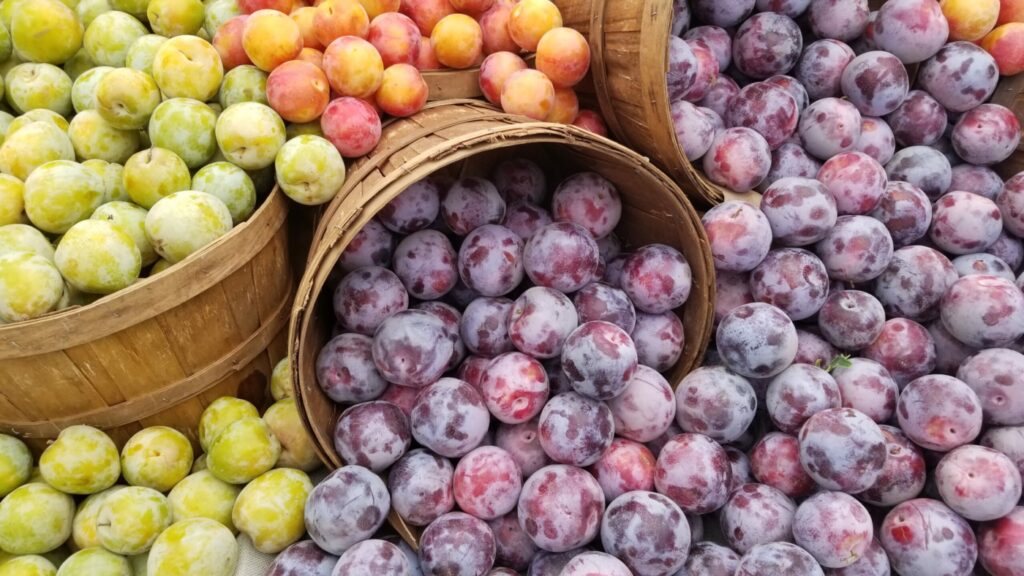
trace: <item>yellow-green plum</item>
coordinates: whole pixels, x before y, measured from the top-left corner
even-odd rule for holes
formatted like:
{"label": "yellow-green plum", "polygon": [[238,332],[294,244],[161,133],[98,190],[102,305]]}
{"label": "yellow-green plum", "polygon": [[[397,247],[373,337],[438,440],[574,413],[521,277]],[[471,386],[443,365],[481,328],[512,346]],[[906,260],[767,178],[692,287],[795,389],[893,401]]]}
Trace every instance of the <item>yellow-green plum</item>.
{"label": "yellow-green plum", "polygon": [[276,402],[266,410],[263,418],[281,445],[281,454],[276,465],[285,468],[294,468],[306,471],[311,471],[319,467],[321,463],[303,424],[294,398],[285,398]]}
{"label": "yellow-green plum", "polygon": [[17,223],[0,226],[0,255],[16,252],[29,252],[40,256],[52,262],[54,253],[54,247],[50,242],[38,229],[26,224]]}
{"label": "yellow-green plum", "polygon": [[95,210],[91,216],[91,220],[99,220],[109,222],[119,227],[131,237],[138,248],[140,253],[142,266],[148,266],[157,260],[158,256],[145,233],[145,219],[148,211],[130,202],[116,200],[105,203]]}
{"label": "yellow-green plum", "polygon": [[113,441],[102,431],[92,427],[83,425],[75,425],[62,430],[57,439],[46,448],[39,460],[40,473],[48,485],[68,494],[86,495],[102,491],[113,485],[120,475],[119,455]]}
{"label": "yellow-green plum", "polygon": [[132,236],[121,227],[108,221],[89,219],[75,224],[62,236],[55,252],[55,262],[62,275],[69,284],[79,291],[95,294],[109,294],[127,287],[137,280],[141,271],[141,254]]}
{"label": "yellow-green plum", "polygon": [[123,165],[116,163],[111,163],[98,159],[82,161],[82,165],[100,176],[104,183],[104,204],[117,201],[127,202],[131,200],[124,187],[123,176]]}
{"label": "yellow-green plum", "polygon": [[183,35],[194,35],[203,27],[205,13],[203,3],[199,0],[150,0],[147,10],[147,16],[151,27],[154,32],[168,37]]}
{"label": "yellow-green plum", "polygon": [[128,51],[137,39],[149,33],[144,24],[132,16],[123,12],[115,11],[109,11],[97,16],[85,31],[83,44],[90,57],[97,65],[115,67],[124,67]]}
{"label": "yellow-green plum", "polygon": [[45,557],[37,555],[25,555],[23,556],[16,556],[0,563],[0,576],[56,576],[57,570],[53,563]]}
{"label": "yellow-green plum", "polygon": [[[78,163],[67,160],[55,160],[41,165],[29,175],[24,184],[24,197],[25,211],[32,224],[41,230],[53,234],[61,234],[66,232],[75,224],[89,217],[103,202],[105,191],[104,183],[96,174]],[[42,124],[37,124],[19,131],[18,136]]]}
{"label": "yellow-green plum", "polygon": [[288,123],[286,127],[286,138],[289,140],[302,135],[306,135],[323,136],[323,132],[320,121],[316,119],[316,121],[304,123]]}
{"label": "yellow-green plum", "polygon": [[278,361],[271,373],[270,392],[275,401],[278,401],[287,398],[293,397],[293,392],[291,378],[290,358],[286,357]]}
{"label": "yellow-green plum", "polygon": [[203,28],[206,33],[212,38],[224,23],[232,18],[244,14],[238,4],[237,0],[205,0],[205,12]]}
{"label": "yellow-green plum", "polygon": [[125,66],[129,68],[144,72],[148,74],[152,74],[152,67],[156,53],[167,39],[165,36],[154,34],[148,34],[137,39],[128,50],[125,61]]}
{"label": "yellow-green plum", "polygon": [[87,29],[94,19],[101,14],[111,11],[112,9],[108,0],[79,0],[75,10],[83,26]]}
{"label": "yellow-green plum", "polygon": [[0,111],[0,146],[5,138],[10,126],[15,119],[13,115],[8,112],[4,111]]}
{"label": "yellow-green plum", "polygon": [[172,98],[161,103],[150,118],[148,132],[153,146],[167,149],[177,154],[191,170],[196,170],[208,162],[216,150],[215,127],[217,116],[212,109],[203,102],[187,98]]}
{"label": "yellow-green plum", "polygon": [[6,60],[11,57],[13,50],[12,40],[7,26],[1,23],[0,24],[0,60]]}
{"label": "yellow-green plum", "polygon": [[137,130],[145,128],[152,113],[161,101],[160,90],[152,77],[147,73],[127,68],[119,68],[108,73],[96,85],[96,100],[97,110],[114,127],[125,130]]}
{"label": "yellow-green plum", "polygon": [[198,430],[199,442],[204,451],[208,452],[215,438],[234,422],[244,417],[259,417],[259,413],[256,407],[248,401],[239,398],[224,396],[215,400],[206,407],[201,415]]}
{"label": "yellow-green plum", "polygon": [[226,73],[219,92],[218,101],[225,109],[234,104],[245,102],[256,102],[267,105],[266,88],[268,74],[253,65],[242,65],[234,68]]}
{"label": "yellow-green plum", "polygon": [[252,417],[244,417],[234,422],[217,436],[207,454],[207,465],[210,472],[223,481],[235,484],[245,484],[274,467],[281,453],[281,445],[263,419]]}
{"label": "yellow-green plum", "polygon": [[98,159],[115,163],[123,163],[135,153],[139,146],[139,132],[132,130],[122,130],[115,128],[108,123],[97,110],[86,110],[74,116],[69,125],[68,134],[78,158],[82,160]]}
{"label": "yellow-green plum", "polygon": [[159,201],[173,193],[188,190],[190,186],[190,174],[184,161],[173,152],[164,148],[154,147],[139,152],[130,157],[125,164],[123,177],[125,189],[132,201],[144,208],[150,209]]}
{"label": "yellow-green plum", "polygon": [[222,152],[229,161],[246,170],[262,169],[273,164],[278,152],[285,143],[285,127],[283,121],[269,106],[253,102],[245,102],[228,106],[218,118],[215,131],[217,142]]}
{"label": "yellow-green plum", "polygon": [[239,551],[237,541],[230,530],[218,522],[204,518],[192,518],[175,523],[162,533],[153,545],[147,563],[148,574],[163,576],[233,576],[238,562]]}
{"label": "yellow-green plum", "polygon": [[6,174],[0,174],[0,226],[19,223],[23,215],[24,205],[24,185],[21,181],[14,177]]}
{"label": "yellow-green plum", "polygon": [[345,181],[345,164],[336,147],[323,137],[307,135],[303,135],[287,141],[281,148],[276,158],[275,163],[278,184],[287,195],[298,203],[306,205],[318,205],[330,201],[337,193]]}
{"label": "yellow-green plum", "polygon": [[115,10],[125,12],[132,15],[141,20],[145,18],[149,0],[108,0],[111,6]]}
{"label": "yellow-green plum", "polygon": [[18,4],[27,1],[25,0],[3,0],[0,4],[0,22],[9,30],[11,30],[13,13]]}
{"label": "yellow-green plum", "polygon": [[241,488],[218,479],[208,470],[202,470],[190,474],[175,486],[168,495],[168,502],[174,523],[185,519],[199,517],[211,519],[221,523],[233,531],[237,531],[232,521],[232,511]]}
{"label": "yellow-green plum", "polygon": [[198,191],[205,192],[217,197],[224,202],[231,214],[234,226],[245,220],[254,212],[256,201],[256,193],[254,184],[246,172],[240,168],[229,162],[214,162],[199,169],[192,178],[192,189]]}
{"label": "yellow-green plum", "polygon": [[[173,266],[171,263],[161,258],[160,257],[153,265],[150,269],[147,277],[151,277],[156,275]],[[193,472],[195,469],[195,464],[193,464]]]}
{"label": "yellow-green plum", "polygon": [[105,499],[110,495],[126,487],[116,485],[108,489],[89,496],[82,501],[79,505],[73,519],[71,539],[69,543],[79,550],[94,547],[101,545],[97,531],[97,524],[99,512]]}
{"label": "yellow-green plum", "polygon": [[19,129],[13,134],[8,135],[0,149],[0,171],[25,181],[36,168],[50,161],[74,159],[74,149],[66,133],[54,125],[43,122],[33,122]]}
{"label": "yellow-green plum", "polygon": [[161,532],[171,525],[171,517],[165,496],[156,490],[139,486],[129,486],[111,494],[103,500],[97,518],[97,534],[102,546],[108,550],[117,554],[130,555],[140,554],[148,550]]}
{"label": "yellow-green plum", "polygon": [[177,36],[164,42],[156,52],[153,62],[153,76],[164,95],[170,98],[191,98],[205,102],[215,96],[223,78],[223,66],[219,55],[210,43],[196,36]]}
{"label": "yellow-green plum", "polygon": [[57,572],[57,576],[133,576],[130,564],[127,558],[98,547],[94,547],[81,550],[72,555],[62,564]]}
{"label": "yellow-green plum", "polygon": [[129,484],[148,487],[161,492],[167,492],[188,475],[193,462],[193,452],[191,444],[186,436],[175,429],[165,426],[155,426],[146,428],[132,436],[122,449],[121,460],[122,473]]}
{"label": "yellow-green plum", "polygon": [[[191,471],[193,474],[197,472],[206,470],[206,457],[205,453],[195,459],[193,466]],[[166,261],[160,260],[164,262]]]}
{"label": "yellow-green plum", "polygon": [[73,56],[82,46],[84,29],[75,12],[67,6],[57,0],[32,0],[24,2],[19,2],[17,8],[13,9],[10,30],[14,48],[26,61],[55,64],[62,64]]}
{"label": "yellow-green plum", "polygon": [[304,509],[307,498],[313,487],[307,475],[299,470],[288,468],[279,468],[265,473],[256,478],[243,489],[236,500],[232,515],[233,522],[240,531],[250,537],[257,551],[274,555],[300,539],[305,532]]}
{"label": "yellow-green plum", "polygon": [[146,218],[146,231],[158,254],[171,263],[177,263],[230,231],[233,225],[230,212],[224,203],[216,197],[207,193],[189,190],[174,193],[162,199],[152,206]]}
{"label": "yellow-green plum", "polygon": [[32,468],[32,456],[27,446],[20,439],[0,433],[0,497],[4,496],[23,484],[29,479]]}
{"label": "yellow-green plum", "polygon": [[71,59],[64,63],[62,67],[65,73],[74,81],[80,75],[96,66],[83,46]]}
{"label": "yellow-green plum", "polygon": [[82,112],[88,110],[92,110],[97,108],[96,94],[96,89],[99,82],[105,75],[116,69],[108,66],[99,66],[90,69],[79,76],[73,82],[71,95],[73,108],[77,112]]}
{"label": "yellow-green plum", "polygon": [[63,116],[72,112],[71,100],[72,80],[65,71],[51,64],[35,63],[24,63],[16,66],[9,71],[5,78],[5,92],[7,101],[13,109],[21,113],[36,109],[49,109]]}
{"label": "yellow-green plum", "polygon": [[43,122],[51,124],[66,134],[69,126],[68,120],[59,114],[49,109],[36,109],[24,113],[14,119],[8,127],[7,136],[11,136],[24,127],[35,122]]}
{"label": "yellow-green plum", "polygon": [[0,549],[11,554],[44,554],[60,547],[70,537],[75,506],[72,497],[46,484],[33,482],[17,488],[0,501]]}
{"label": "yellow-green plum", "polygon": [[52,261],[31,252],[11,252],[0,256],[0,321],[10,323],[35,318],[52,310],[58,305],[64,290],[64,284],[59,272]]}

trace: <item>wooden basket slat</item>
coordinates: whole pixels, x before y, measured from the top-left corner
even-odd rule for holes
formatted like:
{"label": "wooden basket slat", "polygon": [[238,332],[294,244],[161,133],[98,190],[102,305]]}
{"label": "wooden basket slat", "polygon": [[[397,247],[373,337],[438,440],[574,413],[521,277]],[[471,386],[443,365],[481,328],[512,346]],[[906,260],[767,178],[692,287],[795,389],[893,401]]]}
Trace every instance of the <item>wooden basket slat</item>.
{"label": "wooden basket slat", "polygon": [[[263,397],[267,392],[254,389],[267,384],[274,363],[283,355],[294,283],[288,248],[288,200],[275,190],[249,220],[171,269],[87,306],[73,308],[29,321],[0,327],[0,430],[24,436],[33,449],[39,451],[64,427],[81,422],[104,429],[119,443],[144,426],[158,424],[174,426],[191,437],[203,407],[219,395],[243,393]],[[273,357],[267,350],[276,337],[279,342]]]}
{"label": "wooden basket slat", "polygon": [[[332,467],[343,465],[333,446],[333,428],[342,408],[327,398],[316,383],[315,361],[320,349],[328,339],[334,321],[330,295],[335,264],[345,247],[374,214],[412,183],[439,171],[458,174],[488,173],[498,159],[523,153],[546,159],[542,162],[556,167],[555,174],[567,175],[570,161],[579,170],[597,170],[618,185],[624,201],[623,229],[627,243],[665,242],[682,248],[694,271],[694,288],[685,313],[687,347],[681,360],[668,376],[674,383],[699,363],[710,336],[713,315],[714,279],[708,243],[695,211],[672,181],[643,158],[620,145],[574,127],[530,122],[475,103],[456,103],[448,106],[429,108],[417,116],[388,124],[380,147],[353,166],[350,174],[360,174],[363,180],[349,180],[329,207],[314,236],[319,239],[313,248],[295,300],[289,334],[289,355],[293,368],[293,385],[301,413],[319,454]],[[414,544],[416,534],[393,515],[396,530]],[[438,130],[424,135],[433,122]]]}

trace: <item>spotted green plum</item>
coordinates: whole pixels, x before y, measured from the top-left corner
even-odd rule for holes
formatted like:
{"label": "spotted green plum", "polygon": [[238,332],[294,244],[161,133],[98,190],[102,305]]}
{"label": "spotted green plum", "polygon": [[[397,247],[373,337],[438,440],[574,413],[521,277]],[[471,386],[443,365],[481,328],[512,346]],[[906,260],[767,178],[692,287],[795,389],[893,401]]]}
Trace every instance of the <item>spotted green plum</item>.
{"label": "spotted green plum", "polygon": [[238,4],[237,0],[205,0],[205,10],[203,30],[212,38],[224,23],[229,19],[244,14]]}
{"label": "spotted green plum", "polygon": [[208,470],[201,470],[192,473],[176,485],[168,495],[168,502],[174,523],[189,518],[202,517],[218,521],[233,531],[237,531],[232,521],[232,512],[242,487],[227,483],[217,478]]}
{"label": "spotted green plum", "polygon": [[164,148],[154,147],[139,152],[131,156],[124,165],[123,181],[127,193],[133,202],[147,209],[151,208],[159,201],[176,192],[188,190],[191,184],[188,166],[177,154]]}
{"label": "spotted green plum", "polygon": [[229,232],[232,227],[231,215],[226,205],[218,198],[206,193],[195,191],[174,192],[152,206],[146,218],[146,231],[159,255],[172,263],[177,263]]}
{"label": "spotted green plum", "polygon": [[5,84],[4,90],[7,101],[15,111],[22,113],[37,109],[49,109],[61,115],[69,115],[72,111],[71,92],[72,80],[64,70],[51,64],[39,63],[23,63],[16,66],[9,71],[4,78]]}
{"label": "spotted green plum", "polygon": [[285,398],[276,402],[268,408],[263,417],[264,420],[280,443],[282,448],[277,467],[295,468],[306,471],[311,471],[320,466],[320,462],[309,436],[304,427],[294,398]]}
{"label": "spotted green plum", "polygon": [[22,556],[16,556],[0,563],[0,576],[56,576],[57,570],[53,562],[42,556],[36,555],[24,555]]}
{"label": "spotted green plum", "polygon": [[0,502],[0,549],[11,554],[45,554],[58,548],[68,539],[71,533],[75,504],[72,497],[47,484],[39,482],[31,482],[14,490]]}
{"label": "spotted green plum", "polygon": [[229,396],[225,396],[216,399],[206,407],[200,417],[198,429],[199,444],[204,451],[208,452],[214,440],[222,432],[231,424],[244,417],[259,417],[259,412],[253,404],[243,399]]}
{"label": "spotted green plum", "polygon": [[99,175],[104,182],[104,203],[119,201],[123,201],[130,202],[131,200],[126,191],[123,178],[124,168],[121,164],[108,162],[98,159],[82,161],[82,165]]}
{"label": "spotted green plum", "polygon": [[147,10],[147,15],[151,28],[155,33],[170,37],[182,35],[194,35],[199,32],[203,25],[205,16],[204,5],[200,0],[150,0]]}
{"label": "spotted green plum", "polygon": [[86,495],[99,492],[112,486],[120,476],[120,463],[117,449],[112,440],[102,431],[93,427],[84,425],[74,425],[62,430],[55,441],[48,446],[39,459],[39,466],[41,474],[46,483],[67,494]]}
{"label": "spotted green plum", "polygon": [[70,125],[67,119],[54,111],[47,109],[42,108],[29,111],[13,119],[8,127],[7,136],[9,137],[15,134],[22,128],[36,122],[42,122],[51,124],[59,129],[66,134]]}
{"label": "spotted green plum", "polygon": [[224,73],[223,66],[219,54],[209,42],[196,36],[176,36],[165,41],[156,52],[153,62],[153,76],[164,95],[169,98],[191,98],[205,102],[213,98],[219,89]]}
{"label": "spotted green plum", "polygon": [[121,485],[115,485],[103,491],[86,497],[79,505],[73,519],[71,541],[76,549],[84,549],[92,547],[101,546],[97,530],[99,512],[106,498],[112,494],[126,487]]}
{"label": "spotted green plum", "polygon": [[160,89],[152,77],[147,73],[129,68],[119,68],[107,74],[96,85],[96,108],[110,124],[117,128],[125,130],[139,130],[145,128],[151,115],[161,101]]}
{"label": "spotted green plum", "polygon": [[54,64],[62,64],[73,56],[82,46],[84,29],[76,13],[66,5],[57,0],[33,0],[18,3],[17,7],[12,9],[10,30],[14,49],[27,61]]}
{"label": "spotted green plum", "polygon": [[281,445],[268,426],[262,419],[254,417],[244,417],[234,422],[216,437],[207,454],[207,465],[210,472],[223,481],[235,484],[246,484],[275,466],[281,452]]}
{"label": "spotted green plum", "polygon": [[53,310],[58,305],[64,290],[64,283],[57,268],[52,261],[32,252],[10,252],[0,256],[0,321],[10,323],[35,318]]}
{"label": "spotted green plum", "polygon": [[148,212],[139,206],[129,202],[121,201],[111,201],[102,205],[92,214],[91,219],[109,222],[119,227],[131,237],[140,252],[142,266],[149,266],[159,258],[145,233],[145,219]]}
{"label": "spotted green plum", "polygon": [[254,211],[256,203],[256,192],[254,183],[245,171],[229,162],[214,162],[199,169],[192,178],[192,189],[208,193],[217,197],[225,203],[231,214],[233,223],[236,225],[248,219]]}
{"label": "spotted green plum", "polygon": [[94,547],[81,550],[73,554],[61,564],[57,572],[57,576],[133,576],[128,559],[123,556],[113,553],[101,547]]}
{"label": "spotted green plum", "polygon": [[129,68],[144,72],[148,74],[152,74],[152,69],[153,61],[158,50],[167,39],[166,37],[156,34],[148,34],[136,40],[130,48],[126,56],[125,66]]}
{"label": "spotted green plum", "polygon": [[266,89],[268,74],[253,65],[242,65],[234,68],[226,73],[218,94],[218,100],[222,107],[226,109],[232,105],[244,102],[255,102],[267,105]]}
{"label": "spotted green plum", "polygon": [[183,160],[190,170],[196,170],[205,165],[213,155],[217,146],[215,131],[217,116],[213,110],[203,102],[187,98],[173,98],[160,103],[149,120],[148,131],[152,146],[168,149],[175,153]]}
{"label": "spotted green plum", "polygon": [[98,159],[114,163],[123,163],[139,149],[139,132],[132,130],[122,130],[112,127],[97,110],[87,110],[74,116],[69,126],[68,134],[78,158],[85,160]]}
{"label": "spotted green plum", "polygon": [[306,205],[318,205],[331,201],[345,182],[345,164],[338,150],[327,140],[319,136],[303,135],[288,141],[283,145],[275,160],[275,166],[278,183],[285,194],[298,203]]}
{"label": "spotted green plum", "polygon": [[19,223],[23,215],[24,205],[24,183],[12,176],[5,174],[0,174],[0,226]]}
{"label": "spotted green plum", "polygon": [[188,475],[193,463],[193,448],[187,437],[177,430],[166,426],[152,426],[141,430],[130,438],[121,451],[121,467],[125,479],[130,485],[147,487],[166,493]]}
{"label": "spotted green plum", "polygon": [[275,401],[278,401],[293,396],[290,361],[287,356],[278,361],[272,371],[270,386],[270,392]]}
{"label": "spotted green plum", "polygon": [[146,18],[146,11],[149,0],[108,0],[112,9],[130,14],[141,21]]}
{"label": "spotted green plum", "polygon": [[54,247],[46,237],[36,228],[25,224],[17,223],[0,226],[0,256],[15,252],[27,252],[39,255],[52,263],[54,254]]}
{"label": "spotted green plum", "polygon": [[253,102],[246,102],[228,106],[218,118],[216,125],[216,138],[221,151],[229,161],[246,170],[255,170],[265,168],[273,164],[278,152],[285,143],[285,128],[282,120],[269,106]]}
{"label": "spotted green plum", "polygon": [[0,149],[0,171],[24,181],[40,166],[52,161],[62,160],[69,161],[74,160],[74,149],[66,133],[54,125],[42,122],[33,122],[7,137]]}
{"label": "spotted green plum", "polygon": [[234,507],[232,516],[235,526],[244,534],[250,537],[256,550],[268,554],[276,554],[300,539],[305,532],[304,507],[313,486],[307,475],[299,470],[288,468],[279,468],[267,472],[254,479],[240,493]]}
{"label": "spotted green plum", "polygon": [[87,29],[92,22],[99,15],[112,10],[108,0],[78,0],[78,4],[75,10],[83,26]]}
{"label": "spotted green plum", "polygon": [[112,552],[125,555],[141,554],[150,549],[156,539],[171,523],[171,517],[165,496],[154,489],[138,486],[129,486],[110,495],[102,502],[97,518],[97,535],[103,547]]}
{"label": "spotted green plum", "polygon": [[83,47],[70,59],[61,67],[73,82],[82,74],[95,67],[97,65],[92,60],[85,48]]}
{"label": "spotted green plum", "polygon": [[308,123],[288,123],[286,129],[286,136],[288,140],[304,135],[323,136],[323,133],[320,121],[316,120]]}
{"label": "spotted green plum", "polygon": [[89,219],[76,224],[63,235],[55,251],[55,262],[65,280],[77,290],[94,294],[109,294],[130,286],[138,279],[141,272],[141,253],[134,239],[124,228],[106,220]]}
{"label": "spotted green plum", "polygon": [[233,576],[238,563],[239,549],[234,536],[230,530],[218,522],[205,518],[191,518],[175,523],[158,537],[149,553],[146,570],[150,574],[164,576]]}
{"label": "spotted green plum", "polygon": [[76,78],[72,86],[72,104],[76,112],[82,112],[88,110],[97,109],[96,92],[97,86],[100,80],[107,74],[116,69],[108,66],[98,66],[90,69]]}
{"label": "spotted green plum", "polygon": [[149,33],[144,24],[132,16],[123,12],[115,11],[109,11],[99,15],[93,20],[85,31],[83,44],[93,62],[101,66],[121,67],[125,66],[126,57],[129,49],[136,40]]}
{"label": "spotted green plum", "polygon": [[33,462],[32,455],[25,443],[15,437],[0,433],[0,497],[5,496],[13,490],[27,482],[30,476]]}
{"label": "spotted green plum", "polygon": [[[88,218],[103,202],[105,189],[102,179],[92,171],[78,163],[67,160],[55,160],[41,165],[31,173],[25,181],[24,193],[25,211],[32,224],[41,230],[53,234],[61,234],[66,232],[75,224]],[[46,125],[36,124],[19,131],[16,138],[34,128]]]}

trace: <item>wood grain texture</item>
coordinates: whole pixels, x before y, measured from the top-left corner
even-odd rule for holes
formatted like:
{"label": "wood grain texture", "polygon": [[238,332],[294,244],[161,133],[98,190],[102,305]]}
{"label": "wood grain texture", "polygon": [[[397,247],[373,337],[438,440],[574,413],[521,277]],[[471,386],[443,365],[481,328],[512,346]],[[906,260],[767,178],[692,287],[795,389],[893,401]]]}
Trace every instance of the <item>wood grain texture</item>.
{"label": "wood grain texture", "polygon": [[[324,211],[305,275],[299,284],[289,330],[289,355],[293,368],[293,387],[301,414],[321,458],[333,469],[344,464],[334,448],[333,431],[344,406],[334,403],[319,389],[314,366],[319,351],[329,339],[335,319],[331,301],[335,264],[350,241],[379,210],[411,184],[441,170],[453,175],[489,174],[494,164],[508,157],[527,156],[540,161],[550,175],[550,188],[567,175],[582,170],[596,171],[616,184],[623,202],[623,217],[617,233],[629,247],[658,242],[674,246],[685,255],[693,271],[693,289],[681,312],[687,344],[682,357],[666,376],[673,385],[700,363],[709,340],[713,321],[714,277],[708,242],[697,214],[682,191],[672,180],[646,159],[623,146],[573,126],[539,123],[506,114],[475,100],[431,106],[411,117],[389,123],[377,149],[351,167],[349,178],[336,198]],[[418,534],[393,514],[391,518],[395,530],[415,547]]]}
{"label": "wood grain texture", "polygon": [[175,266],[87,306],[71,308],[26,322],[0,326],[0,431],[21,436],[38,452],[66,426],[84,423],[107,431],[119,444],[145,426],[160,424],[178,428],[196,444],[195,430],[202,408],[221,395],[238,395],[262,403],[274,362],[283,356],[295,277],[291,268],[287,227],[288,200],[275,190],[248,221]]}

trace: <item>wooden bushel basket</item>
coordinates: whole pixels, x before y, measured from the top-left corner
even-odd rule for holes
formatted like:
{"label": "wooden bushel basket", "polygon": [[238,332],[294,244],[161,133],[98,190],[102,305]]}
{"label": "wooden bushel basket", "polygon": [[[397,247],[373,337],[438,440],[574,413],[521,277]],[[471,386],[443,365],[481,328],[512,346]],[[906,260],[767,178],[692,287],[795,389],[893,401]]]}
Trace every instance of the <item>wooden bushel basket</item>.
{"label": "wooden bushel basket", "polygon": [[588,39],[591,49],[591,77],[597,103],[610,131],[625,144],[650,156],[653,162],[663,169],[679,184],[686,187],[691,200],[706,207],[722,202],[725,198],[746,200],[756,202],[759,195],[752,193],[738,195],[710,181],[686,157],[677,139],[671,115],[666,75],[668,68],[668,48],[673,16],[673,0],[552,0],[561,11],[564,25],[576,29]]}
{"label": "wooden bushel basket", "polygon": [[221,395],[235,395],[262,405],[274,362],[285,355],[285,333],[294,286],[288,247],[288,200],[276,189],[249,219],[228,234],[164,272],[86,306],[76,307],[24,322],[0,326],[0,431],[24,438],[37,453],[66,426],[84,423],[107,431],[119,446],[145,426],[166,425],[179,429],[197,446],[196,427],[203,408]]}
{"label": "wooden bushel basket", "polygon": [[[628,247],[657,242],[673,245],[685,255],[693,271],[692,292],[681,313],[686,337],[683,356],[666,376],[673,385],[701,362],[713,325],[714,277],[708,243],[698,216],[678,187],[650,162],[623,146],[573,126],[532,122],[503,113],[480,102],[466,101],[429,106],[416,116],[395,121],[386,127],[380,144],[370,155],[354,164],[340,193],[325,212],[316,234],[318,239],[297,292],[289,333],[289,354],[293,369],[293,385],[301,414],[321,458],[333,469],[344,464],[334,448],[333,431],[343,408],[326,396],[317,383],[315,364],[318,353],[331,336],[335,321],[332,306],[332,269],[349,242],[380,209],[414,182],[440,171],[453,175],[486,175],[495,163],[508,157],[527,156],[541,163],[556,176],[548,183],[552,186],[562,177],[579,170],[595,170],[616,184],[624,205],[622,221],[617,232]],[[411,545],[416,546],[416,533],[392,512],[391,524]]]}

